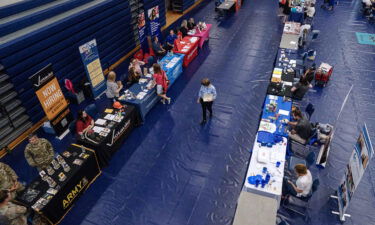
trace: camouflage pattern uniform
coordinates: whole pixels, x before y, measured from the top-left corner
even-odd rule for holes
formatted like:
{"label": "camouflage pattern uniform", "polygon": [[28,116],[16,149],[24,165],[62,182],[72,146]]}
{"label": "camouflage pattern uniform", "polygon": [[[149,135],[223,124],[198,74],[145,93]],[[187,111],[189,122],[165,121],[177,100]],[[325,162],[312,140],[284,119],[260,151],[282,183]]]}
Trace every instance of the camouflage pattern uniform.
{"label": "camouflage pattern uniform", "polygon": [[24,188],[24,186],[20,183],[18,181],[18,177],[15,172],[11,167],[4,163],[1,163],[0,161],[0,190],[7,190],[11,189],[14,184],[17,183],[18,183],[18,188],[14,191],[10,193],[12,199],[15,198],[16,194],[16,192],[22,191]]}
{"label": "camouflage pattern uniform", "polygon": [[39,138],[38,143],[35,144],[29,143],[26,147],[24,154],[26,159],[30,166],[35,167],[39,170],[39,171],[44,169],[48,166],[49,166],[52,161],[54,157],[54,151],[52,146],[50,142],[43,138]]}
{"label": "camouflage pattern uniform", "polygon": [[23,206],[17,205],[11,202],[8,202],[7,204],[2,207],[0,207],[0,224],[9,225],[27,225],[27,219],[26,215],[27,211],[27,208]]}

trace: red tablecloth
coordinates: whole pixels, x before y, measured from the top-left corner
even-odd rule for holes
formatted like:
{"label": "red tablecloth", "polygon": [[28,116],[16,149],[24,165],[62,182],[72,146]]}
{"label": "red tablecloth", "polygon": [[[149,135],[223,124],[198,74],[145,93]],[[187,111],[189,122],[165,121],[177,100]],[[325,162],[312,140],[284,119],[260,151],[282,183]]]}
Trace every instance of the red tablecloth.
{"label": "red tablecloth", "polygon": [[212,26],[212,24],[206,24],[207,27],[206,30],[204,30],[200,32],[196,29],[196,33],[194,34],[187,34],[190,36],[199,37],[200,39],[199,45],[201,49],[204,43],[204,41],[208,40],[209,38],[209,33]]}
{"label": "red tablecloth", "polygon": [[177,40],[175,42],[175,47],[174,52],[176,53],[180,53],[185,55],[183,63],[184,68],[185,67],[187,67],[193,59],[197,56],[198,52],[198,45],[200,41],[200,37],[196,37],[196,40],[191,40],[195,38],[194,37],[186,36],[181,41]]}

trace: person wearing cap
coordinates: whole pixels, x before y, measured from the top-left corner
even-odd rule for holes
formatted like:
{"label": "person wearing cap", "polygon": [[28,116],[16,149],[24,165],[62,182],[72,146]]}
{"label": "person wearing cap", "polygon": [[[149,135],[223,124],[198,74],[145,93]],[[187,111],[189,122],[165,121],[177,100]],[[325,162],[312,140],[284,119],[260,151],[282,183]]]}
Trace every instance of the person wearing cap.
{"label": "person wearing cap", "polygon": [[108,73],[107,84],[106,95],[109,100],[110,98],[111,104],[119,97],[119,94],[123,86],[120,81],[116,83],[116,73],[113,71],[112,71]]}
{"label": "person wearing cap", "polygon": [[54,157],[54,151],[51,143],[47,140],[43,138],[38,138],[37,134],[30,134],[28,137],[29,142],[26,147],[24,153],[25,157],[27,161],[30,166],[35,167],[40,171],[48,167],[51,163]]}
{"label": "person wearing cap", "polygon": [[287,195],[287,194],[298,197],[306,197],[311,193],[313,180],[312,177],[311,173],[304,164],[296,164],[294,168],[294,170],[298,177],[295,183],[288,179],[284,179],[283,186],[283,196]]}
{"label": "person wearing cap", "polygon": [[18,180],[18,177],[14,170],[8,165],[4,163],[0,162],[0,190],[8,190],[8,191],[10,195],[13,200],[16,195],[16,193],[21,191],[25,188],[24,187]]}
{"label": "person wearing cap", "polygon": [[85,132],[89,132],[94,126],[94,122],[91,116],[87,114],[84,110],[80,110],[79,112],[78,110],[78,115],[76,125],[76,131],[78,135],[82,136]]}

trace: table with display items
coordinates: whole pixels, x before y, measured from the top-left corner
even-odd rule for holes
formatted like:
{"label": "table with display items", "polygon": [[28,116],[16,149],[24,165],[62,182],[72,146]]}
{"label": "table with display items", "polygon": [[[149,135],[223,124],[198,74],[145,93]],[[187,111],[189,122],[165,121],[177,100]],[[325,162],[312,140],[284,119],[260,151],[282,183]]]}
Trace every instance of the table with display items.
{"label": "table with display items", "polygon": [[164,71],[165,71],[169,81],[169,87],[173,84],[178,77],[182,74],[182,66],[184,59],[185,55],[184,54],[180,54],[176,53],[174,54],[168,54],[162,58],[159,62],[160,65]]}
{"label": "table with display items", "polygon": [[183,62],[183,66],[186,67],[187,67],[190,63],[198,54],[198,46],[200,38],[198,37],[192,37],[186,36],[180,41],[181,40],[177,40],[175,41],[174,52],[177,53],[184,54],[185,56]]}
{"label": "table with display items", "polygon": [[272,124],[273,128],[275,128],[275,131],[270,133],[281,136],[286,137],[288,137],[287,128],[287,124],[281,121],[286,120],[290,121],[291,117],[292,100],[278,96],[271,95],[267,95],[264,104],[263,111],[262,109],[261,126],[263,121],[264,125],[267,125]]}
{"label": "table with display items", "polygon": [[197,27],[193,29],[188,32],[188,36],[198,37],[200,38],[199,47],[202,48],[205,41],[209,39],[209,35],[212,25],[213,24],[206,24],[206,29],[200,31]]}
{"label": "table with display items", "polygon": [[[37,178],[26,187],[24,191],[19,194],[16,199],[17,203],[21,204],[33,209],[37,213],[47,220],[51,224],[58,224],[64,217],[79,198],[85,191],[96,179],[101,173],[101,171],[94,151],[79,145],[72,144],[58,157],[62,157],[66,164],[70,167],[70,171],[64,172],[63,163],[55,163],[55,165],[59,165],[59,168],[55,167],[54,173],[50,175],[45,171],[46,175],[54,180],[55,184],[50,187],[49,183],[43,180],[40,176]],[[53,168],[52,163],[51,166]]]}
{"label": "table with display items", "polygon": [[122,94],[119,98],[119,102],[135,106],[142,120],[144,121],[147,114],[161,98],[156,94],[156,88],[153,88],[153,82],[152,75],[148,74],[149,75],[144,76],[140,79],[138,83],[133,84],[129,89],[122,93]]}
{"label": "table with display items", "polygon": [[130,105],[124,105],[124,108],[120,111],[116,109],[106,109],[107,112],[105,112],[95,121],[95,125],[92,132],[90,134],[86,133],[86,134],[77,138],[77,142],[95,151],[98,159],[99,164],[101,168],[108,166],[111,159],[114,153],[120,148],[123,143],[124,139],[130,134],[134,127],[138,126],[141,122],[139,114],[134,106]]}

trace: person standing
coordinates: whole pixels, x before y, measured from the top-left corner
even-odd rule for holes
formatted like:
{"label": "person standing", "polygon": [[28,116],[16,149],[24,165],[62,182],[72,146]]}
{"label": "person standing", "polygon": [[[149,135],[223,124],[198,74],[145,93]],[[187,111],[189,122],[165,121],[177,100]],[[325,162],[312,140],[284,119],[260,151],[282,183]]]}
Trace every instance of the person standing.
{"label": "person standing", "polygon": [[14,170],[8,165],[4,163],[0,162],[0,190],[7,190],[11,196],[12,200],[16,196],[16,192],[22,191],[24,188],[24,186],[18,181],[18,177]]}
{"label": "person standing", "polygon": [[164,70],[162,70],[159,64],[155,63],[153,65],[154,76],[153,74],[154,81],[156,85],[156,91],[159,97],[160,96],[162,99],[162,103],[165,104],[165,101],[166,99],[169,105],[171,101],[171,98],[166,96],[169,81]]}
{"label": "person standing", "polygon": [[47,140],[43,138],[37,138],[39,137],[35,134],[30,134],[28,138],[29,142],[26,147],[24,153],[25,157],[27,161],[30,166],[35,167],[40,171],[48,167],[51,163],[54,158],[54,151],[52,146],[50,142]]}
{"label": "person standing", "polygon": [[116,73],[113,71],[112,71],[108,73],[107,81],[106,85],[107,85],[106,93],[106,97],[110,100],[110,105],[112,105],[115,99],[116,101],[119,96],[119,94],[123,86],[119,80],[116,84]]}
{"label": "person standing", "polygon": [[210,116],[211,118],[213,114],[212,109],[213,102],[214,102],[217,96],[216,89],[211,83],[209,79],[208,78],[204,78],[201,82],[201,86],[199,92],[199,96],[197,102],[198,103],[200,103],[202,107],[202,113],[203,117],[201,122],[199,123],[202,125],[206,123],[207,122],[206,115],[206,111],[208,110],[210,114]]}

